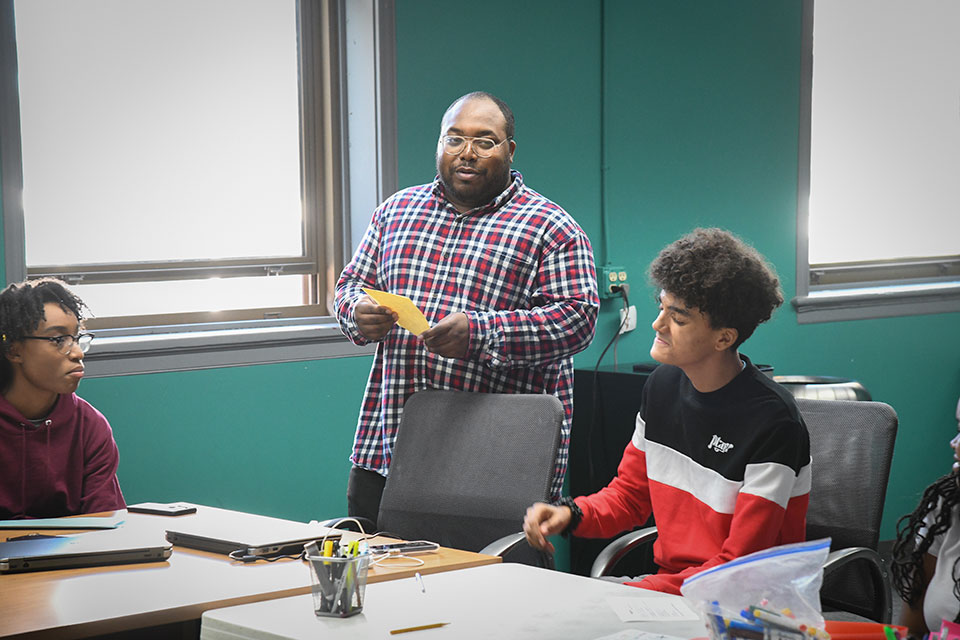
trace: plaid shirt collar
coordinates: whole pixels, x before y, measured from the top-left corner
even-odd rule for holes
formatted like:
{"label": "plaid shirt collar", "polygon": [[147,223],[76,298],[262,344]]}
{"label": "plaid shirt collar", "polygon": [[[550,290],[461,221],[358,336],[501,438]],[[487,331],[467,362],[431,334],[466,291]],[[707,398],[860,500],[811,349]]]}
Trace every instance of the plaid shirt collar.
{"label": "plaid shirt collar", "polygon": [[[490,202],[484,205],[477,207],[462,215],[482,215],[495,211],[508,202],[518,193],[523,186],[523,179],[521,174],[515,170],[511,170],[511,174],[512,180],[505,190]],[[445,195],[444,187],[439,175],[437,175],[433,183],[432,190],[435,196],[443,201],[450,206],[454,206]]]}

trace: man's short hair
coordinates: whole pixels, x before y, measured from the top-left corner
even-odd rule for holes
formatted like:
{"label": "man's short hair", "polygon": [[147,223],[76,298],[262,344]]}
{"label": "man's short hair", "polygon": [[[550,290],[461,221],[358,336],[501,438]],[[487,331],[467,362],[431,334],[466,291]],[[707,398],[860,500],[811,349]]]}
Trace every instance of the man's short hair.
{"label": "man's short hair", "polygon": [[483,91],[475,91],[464,95],[452,102],[444,113],[443,120],[448,112],[457,104],[468,100],[479,99],[487,99],[495,103],[501,112],[505,120],[505,132],[507,138],[513,138],[515,131],[515,120],[513,112],[510,108],[504,101],[490,93]]}
{"label": "man's short hair", "polygon": [[649,271],[651,281],[659,288],[682,300],[687,307],[695,307],[706,313],[713,328],[733,327],[739,333],[735,348],[749,338],[760,323],[767,321],[784,300],[777,274],[761,254],[728,231],[715,228],[699,228],[663,249],[651,265]]}

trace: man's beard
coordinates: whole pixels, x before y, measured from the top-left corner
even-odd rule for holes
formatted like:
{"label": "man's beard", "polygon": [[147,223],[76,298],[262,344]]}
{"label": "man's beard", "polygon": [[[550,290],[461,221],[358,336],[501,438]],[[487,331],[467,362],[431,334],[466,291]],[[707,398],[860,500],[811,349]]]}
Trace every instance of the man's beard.
{"label": "man's beard", "polygon": [[510,179],[510,168],[509,164],[504,163],[501,170],[496,173],[488,173],[483,181],[466,189],[458,189],[454,184],[454,174],[456,167],[450,166],[448,172],[444,172],[438,162],[438,172],[448,198],[473,208],[487,204],[500,194],[508,186]]}

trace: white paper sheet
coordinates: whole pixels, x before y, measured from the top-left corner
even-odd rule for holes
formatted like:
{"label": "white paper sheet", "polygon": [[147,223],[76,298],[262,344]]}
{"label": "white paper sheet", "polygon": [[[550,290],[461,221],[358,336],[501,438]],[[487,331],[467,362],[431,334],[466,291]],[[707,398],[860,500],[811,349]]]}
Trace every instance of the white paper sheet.
{"label": "white paper sheet", "polygon": [[634,629],[620,631],[616,633],[593,639],[595,640],[685,640],[680,637],[648,632]]}
{"label": "white paper sheet", "polygon": [[623,622],[648,621],[694,621],[699,619],[699,615],[680,599],[674,598],[648,597],[630,597],[612,596],[607,598],[608,602]]}

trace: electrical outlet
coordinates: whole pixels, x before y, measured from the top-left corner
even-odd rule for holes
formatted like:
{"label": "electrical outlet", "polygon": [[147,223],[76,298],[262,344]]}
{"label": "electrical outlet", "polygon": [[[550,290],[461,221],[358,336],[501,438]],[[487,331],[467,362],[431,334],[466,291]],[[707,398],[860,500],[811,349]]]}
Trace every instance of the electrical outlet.
{"label": "electrical outlet", "polygon": [[[635,305],[630,305],[626,310],[621,308],[619,311],[620,315],[620,328],[619,333],[622,334],[636,329],[637,323],[637,311]],[[623,320],[626,315],[626,321]]]}
{"label": "electrical outlet", "polygon": [[[601,268],[599,285],[601,298],[616,298],[620,297],[619,286],[628,285],[628,280],[627,273],[624,267],[607,265]],[[613,287],[618,287],[615,291]]]}

